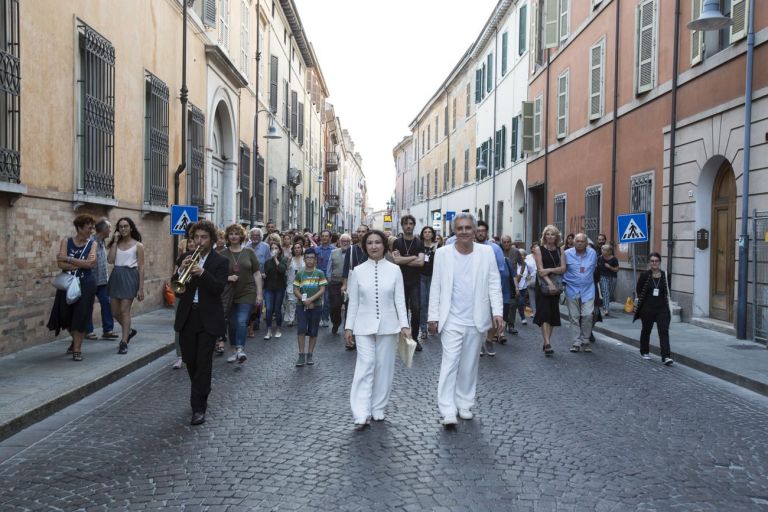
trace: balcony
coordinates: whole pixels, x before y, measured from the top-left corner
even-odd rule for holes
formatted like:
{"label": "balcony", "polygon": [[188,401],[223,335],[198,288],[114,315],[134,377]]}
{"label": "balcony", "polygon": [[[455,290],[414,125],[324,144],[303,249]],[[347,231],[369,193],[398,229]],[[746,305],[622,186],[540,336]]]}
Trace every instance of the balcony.
{"label": "balcony", "polygon": [[340,196],[336,195],[326,194],[325,209],[330,213],[334,213],[338,212],[340,205],[339,197]]}
{"label": "balcony", "polygon": [[333,172],[338,170],[338,155],[334,152],[327,152],[325,160],[326,162],[326,172]]}

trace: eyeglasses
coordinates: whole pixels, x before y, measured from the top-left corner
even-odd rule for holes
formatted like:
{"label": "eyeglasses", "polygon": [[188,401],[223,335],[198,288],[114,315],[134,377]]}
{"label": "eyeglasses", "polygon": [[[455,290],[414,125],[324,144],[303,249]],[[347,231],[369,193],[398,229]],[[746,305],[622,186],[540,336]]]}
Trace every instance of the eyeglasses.
{"label": "eyeglasses", "polygon": [[660,263],[660,260],[658,259],[650,259],[649,262],[652,263]]}

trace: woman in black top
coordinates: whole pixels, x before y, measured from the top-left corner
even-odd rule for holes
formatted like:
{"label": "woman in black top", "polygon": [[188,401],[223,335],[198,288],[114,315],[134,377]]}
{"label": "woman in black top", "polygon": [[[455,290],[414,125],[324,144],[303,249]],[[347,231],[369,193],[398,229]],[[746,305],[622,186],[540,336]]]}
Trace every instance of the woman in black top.
{"label": "woman in black top", "polygon": [[541,327],[544,342],[543,347],[544,353],[548,356],[554,353],[550,341],[553,328],[561,325],[559,303],[559,293],[550,295],[544,294],[539,285],[540,280],[547,282],[549,289],[554,289],[549,274],[557,274],[562,275],[566,269],[565,262],[560,248],[561,234],[557,227],[549,225],[543,230],[539,246],[533,249],[534,258],[538,272],[535,289],[536,303],[536,311],[533,322]]}
{"label": "woman in black top", "polygon": [[423,245],[424,259],[424,264],[421,270],[420,301],[421,306],[420,311],[420,337],[423,341],[428,338],[427,322],[429,297],[434,261],[434,254],[438,246],[435,240],[435,233],[432,227],[428,226],[424,226],[421,231],[420,236]]}
{"label": "woman in black top", "polygon": [[668,366],[673,364],[669,340],[669,327],[671,320],[669,305],[669,293],[666,275],[664,271],[660,270],[661,256],[657,251],[649,254],[649,265],[650,269],[642,273],[639,278],[636,287],[637,299],[635,303],[635,312],[633,321],[639,318],[642,322],[642,328],[640,338],[640,349],[641,357],[647,360],[651,359],[649,352],[650,335],[655,321],[660,341],[660,349],[663,364]]}
{"label": "woman in black top", "polygon": [[614,294],[619,268],[618,260],[613,254],[612,247],[606,244],[601,247],[601,255],[598,259],[597,266],[597,270],[599,278],[599,285],[602,296],[602,316],[607,316],[609,312],[609,306]]}
{"label": "woman in black top", "polygon": [[270,259],[265,262],[264,268],[264,272],[266,276],[264,282],[264,299],[266,307],[266,321],[267,331],[264,337],[265,341],[269,339],[273,336],[272,329],[272,320],[274,315],[276,326],[274,337],[280,339],[283,318],[282,305],[286,290],[288,261],[283,257],[281,243],[273,240],[270,244]]}

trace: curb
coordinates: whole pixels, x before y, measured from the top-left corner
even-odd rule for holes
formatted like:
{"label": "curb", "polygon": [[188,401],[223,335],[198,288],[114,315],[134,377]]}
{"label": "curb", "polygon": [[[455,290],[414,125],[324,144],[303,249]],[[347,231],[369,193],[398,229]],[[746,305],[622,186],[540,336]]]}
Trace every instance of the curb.
{"label": "curb", "polygon": [[[715,377],[760,394],[764,396],[768,396],[768,384],[717,367],[678,353],[674,353],[674,357],[675,363],[679,363]],[[639,341],[631,337],[601,326],[593,326],[593,331],[606,335],[639,349],[640,345]],[[656,355],[660,356],[660,351],[658,347],[651,345],[649,350]]]}
{"label": "curb", "polygon": [[157,348],[145,355],[92,381],[88,382],[57,397],[49,402],[36,407],[5,423],[0,426],[0,442],[55,413],[71,405],[168,353],[174,349],[174,341],[165,345]]}

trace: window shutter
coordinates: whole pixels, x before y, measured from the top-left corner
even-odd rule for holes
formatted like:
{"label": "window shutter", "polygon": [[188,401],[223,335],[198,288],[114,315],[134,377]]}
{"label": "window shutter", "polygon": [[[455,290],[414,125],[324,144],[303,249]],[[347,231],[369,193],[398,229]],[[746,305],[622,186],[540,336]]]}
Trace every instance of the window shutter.
{"label": "window shutter", "polygon": [[304,104],[300,102],[298,105],[298,141],[300,145],[303,145],[304,139]]}
{"label": "window shutter", "polygon": [[491,92],[493,86],[494,68],[493,53],[490,53],[487,58],[487,92]]}
{"label": "window shutter", "polygon": [[731,27],[731,43],[732,43],[746,37],[748,28],[748,18],[749,0],[732,0],[731,9],[732,26]]}
{"label": "window shutter", "polygon": [[501,138],[499,150],[500,150],[499,164],[501,169],[505,168],[506,164],[506,127],[504,124],[501,129]]}
{"label": "window shutter", "polygon": [[636,81],[636,93],[639,94],[652,90],[654,86],[655,76],[655,52],[656,48],[655,17],[656,9],[655,0],[643,0],[638,6],[637,19],[637,58]]}
{"label": "window shutter", "polygon": [[[691,33],[691,66],[698,64],[703,60],[703,44],[704,34],[702,31],[694,30]],[[703,1],[701,0],[692,0],[692,20],[696,20],[700,15],[702,11]]]}
{"label": "window shutter", "polygon": [[569,33],[569,4],[570,0],[560,0],[559,25],[559,37],[560,43],[568,39]]}
{"label": "window shutter", "polygon": [[475,181],[479,181],[480,177],[479,176],[479,166],[481,159],[481,148],[477,146],[476,151],[476,176]]}
{"label": "window shutter", "polygon": [[558,34],[559,18],[558,5],[561,0],[545,0],[544,25],[544,48],[554,48],[559,46],[559,32]]}
{"label": "window shutter", "polygon": [[444,109],[444,136],[447,136],[449,131],[449,121],[448,123],[449,108],[447,104],[446,105]]}
{"label": "window shutter", "polygon": [[538,151],[542,148],[541,133],[542,101],[541,96],[534,101],[533,131],[533,151]]}
{"label": "window shutter", "polygon": [[525,51],[526,45],[526,31],[528,23],[527,22],[527,5],[522,5],[519,10],[518,31],[518,55],[523,55]]}
{"label": "window shutter", "polygon": [[563,138],[567,135],[568,122],[568,74],[567,72],[559,76],[558,81],[557,117],[557,138]]}
{"label": "window shutter", "polygon": [[504,32],[502,35],[502,47],[501,52],[502,50],[501,63],[501,72],[502,76],[506,74],[507,70],[507,63],[508,41],[508,33]]}
{"label": "window shutter", "polygon": [[298,133],[298,97],[296,91],[291,91],[290,121],[291,135],[294,138],[296,138]]}
{"label": "window shutter", "polygon": [[493,170],[496,171],[500,169],[501,155],[501,148],[502,144],[501,139],[501,130],[497,130],[495,134],[494,148],[493,155]]}
{"label": "window shutter", "polygon": [[481,68],[476,70],[475,85],[475,103],[479,103],[481,101],[482,87],[483,87],[482,80],[482,72]]}
{"label": "window shutter", "polygon": [[589,120],[595,120],[602,117],[604,105],[603,103],[604,77],[604,40],[590,48],[590,63],[589,86],[590,95],[589,100]]}
{"label": "window shutter", "polygon": [[519,153],[518,150],[519,124],[519,116],[512,117],[511,136],[511,162],[517,161]]}
{"label": "window shutter", "polygon": [[205,27],[210,28],[216,28],[216,4],[217,0],[204,0],[203,9],[203,23]]}
{"label": "window shutter", "polygon": [[279,62],[277,56],[271,56],[270,61],[270,96],[269,101],[270,109],[273,114],[277,113],[278,107],[278,68]]}
{"label": "window shutter", "polygon": [[531,35],[530,39],[529,66],[532,73],[536,68],[539,50],[539,7],[538,2],[535,1],[531,3]]}

